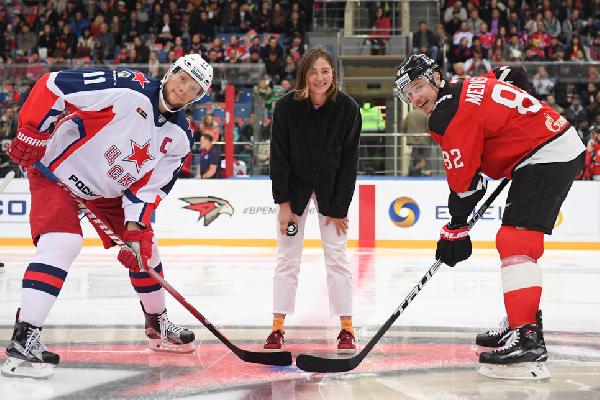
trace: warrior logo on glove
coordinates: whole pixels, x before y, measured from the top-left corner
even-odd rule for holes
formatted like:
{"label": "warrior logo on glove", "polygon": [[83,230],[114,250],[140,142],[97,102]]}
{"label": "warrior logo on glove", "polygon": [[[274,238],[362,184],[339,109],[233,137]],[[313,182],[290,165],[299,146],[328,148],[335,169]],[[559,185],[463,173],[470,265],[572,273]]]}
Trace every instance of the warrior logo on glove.
{"label": "warrior logo on glove", "polygon": [[16,137],[11,143],[7,151],[9,156],[12,161],[23,167],[30,167],[35,162],[40,160],[44,155],[49,137],[49,134],[42,133],[33,128],[25,126],[20,128]]}

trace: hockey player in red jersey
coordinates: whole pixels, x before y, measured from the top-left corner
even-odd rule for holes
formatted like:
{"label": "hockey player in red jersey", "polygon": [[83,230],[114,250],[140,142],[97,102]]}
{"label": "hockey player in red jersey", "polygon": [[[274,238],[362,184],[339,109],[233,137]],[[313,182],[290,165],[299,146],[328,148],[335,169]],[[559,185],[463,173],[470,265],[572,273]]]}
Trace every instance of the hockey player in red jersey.
{"label": "hockey player in red jersey", "polygon": [[[86,201],[86,206],[125,241],[136,254],[121,249],[117,260],[127,267],[133,288],[138,294],[145,318],[145,330],[151,348],[158,351],[193,352],[194,333],[171,322],[166,313],[164,288],[147,273],[139,270],[137,259],[141,259],[145,268],[153,268],[162,275],[162,266],[152,228],[153,211],[172,188],[184,159],[190,151],[194,139],[183,109],[188,105],[201,99],[211,85],[213,68],[197,54],[190,54],[175,60],[161,81],[134,70],[75,69],[45,74],[36,84],[19,114],[18,134],[7,150],[11,160],[28,169],[31,197],[30,224],[36,252],[23,277],[21,305],[17,313],[13,336],[6,349],[8,358],[1,370],[2,375],[47,378],[53,374],[53,366],[59,364],[59,355],[49,351],[40,340],[41,329],[63,285],[70,267],[82,247],[82,235],[76,202],[68,193],[42,175],[32,164],[39,160],[73,192]],[[114,244],[104,233],[98,232],[106,249]]]}
{"label": "hockey player in red jersey", "polygon": [[429,115],[429,134],[440,145],[450,191],[448,202],[451,221],[442,228],[435,256],[451,267],[471,256],[472,247],[466,224],[468,217],[485,192],[486,183],[481,174],[496,179],[504,177],[512,180],[500,228],[496,237],[496,246],[500,256],[506,320],[499,328],[477,336],[477,344],[497,348],[480,354],[481,373],[491,377],[508,377],[524,379],[542,379],[550,376],[543,363],[547,358],[539,309],[542,286],[541,270],[537,262],[544,252],[544,234],[551,234],[562,203],[566,197],[581,164],[584,149],[576,131],[567,120],[547,105],[512,83],[523,86],[524,71],[502,67],[482,77],[474,77],[450,84],[444,78],[435,62],[423,54],[410,56],[398,69],[396,83],[398,97]]}

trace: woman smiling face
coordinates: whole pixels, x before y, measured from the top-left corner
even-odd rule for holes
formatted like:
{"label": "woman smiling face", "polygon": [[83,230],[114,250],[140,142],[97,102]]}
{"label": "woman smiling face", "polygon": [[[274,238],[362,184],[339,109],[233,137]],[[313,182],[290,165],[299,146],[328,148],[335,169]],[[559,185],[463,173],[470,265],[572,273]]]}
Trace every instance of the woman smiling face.
{"label": "woman smiling face", "polygon": [[325,58],[321,57],[316,59],[308,73],[307,80],[308,82],[309,92],[311,99],[314,104],[321,104],[325,102],[329,88],[330,88],[333,81],[333,68]]}

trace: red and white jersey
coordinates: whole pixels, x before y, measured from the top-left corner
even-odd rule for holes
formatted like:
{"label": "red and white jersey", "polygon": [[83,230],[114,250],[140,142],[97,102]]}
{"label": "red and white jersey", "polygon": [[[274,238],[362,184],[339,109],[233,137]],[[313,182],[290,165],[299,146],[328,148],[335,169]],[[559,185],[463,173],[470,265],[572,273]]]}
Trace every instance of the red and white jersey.
{"label": "red and white jersey", "polygon": [[122,197],[126,221],[136,221],[146,224],[150,222],[152,213],[162,198],[168,194],[175,181],[184,158],[190,151],[193,137],[184,111],[160,114],[158,107],[158,94],[160,81],[135,70],[75,69],[46,74],[36,83],[19,114],[19,126],[29,125],[43,132],[55,126],[42,162],[74,192],[85,199],[109,198]]}
{"label": "red and white jersey", "polygon": [[487,76],[468,78],[460,82],[447,84],[440,89],[435,108],[429,119],[429,128],[432,138],[440,144],[449,186],[454,192],[461,193],[473,190],[477,174],[481,172],[494,179],[505,177],[510,179],[515,169],[533,163],[565,162],[576,158],[584,149],[575,129],[571,127],[568,121],[546,104],[511,84]]}

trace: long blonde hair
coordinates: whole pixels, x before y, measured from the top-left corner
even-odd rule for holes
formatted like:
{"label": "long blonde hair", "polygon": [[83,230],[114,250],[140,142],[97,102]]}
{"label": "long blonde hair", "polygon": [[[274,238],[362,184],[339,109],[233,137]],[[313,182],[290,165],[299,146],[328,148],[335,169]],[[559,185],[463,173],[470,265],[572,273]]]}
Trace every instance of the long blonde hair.
{"label": "long blonde hair", "polygon": [[332,69],[333,76],[331,85],[327,91],[327,100],[335,100],[339,91],[338,86],[337,75],[333,64],[333,60],[330,54],[323,47],[316,47],[310,49],[301,59],[297,74],[297,79],[294,98],[297,100],[303,100],[308,98],[310,94],[309,92],[308,75],[313,67],[314,64],[318,58],[322,58],[326,60]]}

